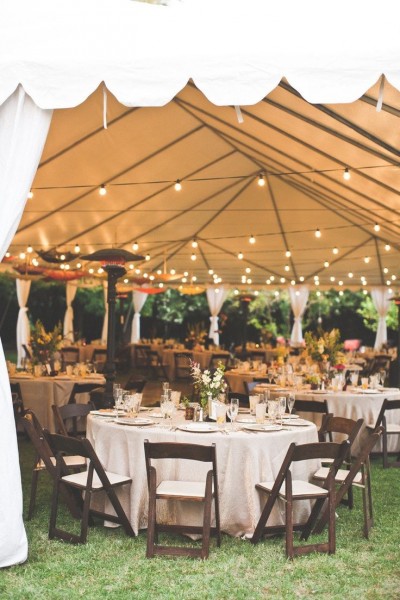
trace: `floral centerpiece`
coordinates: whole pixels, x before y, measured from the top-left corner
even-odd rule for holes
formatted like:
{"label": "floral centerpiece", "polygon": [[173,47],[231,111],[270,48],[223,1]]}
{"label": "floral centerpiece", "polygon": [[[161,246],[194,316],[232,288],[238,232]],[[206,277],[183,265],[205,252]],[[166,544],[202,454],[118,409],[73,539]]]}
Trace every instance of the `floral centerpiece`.
{"label": "floral centerpiece", "polygon": [[60,348],[62,340],[61,329],[61,324],[57,325],[52,331],[47,332],[44,327],[41,321],[37,320],[34,326],[31,327],[30,345],[34,364],[48,362],[56,351]]}
{"label": "floral centerpiece", "polygon": [[319,331],[317,337],[310,332],[305,332],[306,355],[319,364],[320,368],[324,367],[335,366],[343,357],[341,350],[343,346],[340,340],[340,331],[337,329],[333,329],[329,332]]}
{"label": "floral centerpiece", "polygon": [[191,361],[191,372],[194,382],[194,386],[199,396],[200,403],[203,409],[207,409],[209,402],[213,399],[217,399],[220,394],[225,392],[227,388],[227,385],[224,379],[224,375],[225,367],[221,362],[216,369],[212,371],[207,369],[202,372],[198,363]]}

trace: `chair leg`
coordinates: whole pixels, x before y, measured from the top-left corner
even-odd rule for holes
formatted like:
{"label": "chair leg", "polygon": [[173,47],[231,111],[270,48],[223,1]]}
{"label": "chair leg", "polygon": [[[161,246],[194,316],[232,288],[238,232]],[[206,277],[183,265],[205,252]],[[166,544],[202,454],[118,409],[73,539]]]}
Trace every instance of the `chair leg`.
{"label": "chair leg", "polygon": [[326,499],[322,498],[316,500],[310,514],[310,516],[305,525],[302,531],[300,538],[302,540],[307,540],[311,534],[314,528],[317,521],[319,515],[325,503]]}
{"label": "chair leg", "polygon": [[262,512],[254,532],[252,537],[250,541],[254,544],[258,543],[262,536],[267,522],[273,507],[275,500],[275,496],[270,494]]}
{"label": "chair leg", "polygon": [[216,529],[217,541],[217,547],[221,547],[221,535],[220,516],[219,499],[217,490],[216,492],[215,490],[214,496],[215,518]]}
{"label": "chair leg", "polygon": [[332,484],[329,491],[328,506],[329,514],[328,537],[329,554],[334,554],[336,549],[336,526],[335,503],[335,497],[333,484]]}
{"label": "chair leg", "polygon": [[49,525],[49,539],[54,539],[55,535],[57,515],[58,511],[58,506],[60,490],[59,489],[60,484],[57,478],[54,482],[51,509]]}
{"label": "chair leg", "polygon": [[212,494],[212,478],[209,473],[207,476],[205,496],[204,506],[203,525],[203,535],[202,542],[201,559],[207,559],[209,555],[210,536],[211,520]]}
{"label": "chair leg", "polygon": [[368,539],[370,530],[373,525],[373,512],[372,495],[370,478],[369,469],[366,464],[366,468],[362,471],[364,485],[362,490],[363,500],[364,521],[363,532],[365,538]]}
{"label": "chair leg", "polygon": [[383,464],[383,468],[387,468],[389,467],[388,458],[387,439],[387,434],[385,430],[382,435],[382,442]]}
{"label": "chair leg", "polygon": [[286,499],[286,508],[285,513],[286,525],[285,523],[286,529],[286,552],[287,558],[293,559],[294,555],[293,538],[293,506],[292,497],[289,495]]}
{"label": "chair leg", "polygon": [[81,523],[81,528],[80,543],[85,544],[87,540],[88,524],[91,499],[92,494],[90,490],[86,490],[85,495],[82,514]]}
{"label": "chair leg", "polygon": [[32,519],[35,507],[37,488],[39,473],[39,469],[36,467],[34,467],[32,474],[30,499],[27,521]]}
{"label": "chair leg", "polygon": [[151,470],[149,477],[149,498],[148,517],[147,540],[146,557],[150,558],[154,557],[155,552],[154,552],[156,521],[156,474],[154,470]]}
{"label": "chair leg", "polygon": [[135,537],[134,532],[130,523],[114,489],[115,488],[110,487],[106,492],[119,519],[120,523],[129,537]]}

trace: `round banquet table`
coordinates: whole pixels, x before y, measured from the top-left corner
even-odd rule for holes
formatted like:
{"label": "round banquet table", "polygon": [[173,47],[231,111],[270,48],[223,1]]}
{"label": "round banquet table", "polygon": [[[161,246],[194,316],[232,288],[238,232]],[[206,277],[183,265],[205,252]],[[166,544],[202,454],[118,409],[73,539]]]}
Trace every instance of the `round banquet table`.
{"label": "round banquet table", "polygon": [[247,382],[253,382],[254,378],[259,378],[266,377],[266,372],[263,373],[259,371],[240,371],[233,369],[225,372],[224,376],[228,384],[231,391],[235,393],[239,393],[246,394],[247,392],[244,383]]}
{"label": "round banquet table", "polygon": [[[376,392],[371,390],[363,391],[359,388],[350,388],[349,391],[341,392],[334,392],[329,390],[321,391],[306,391],[302,390],[293,392],[296,399],[305,400],[313,400],[322,401],[327,399],[328,411],[335,416],[349,418],[356,420],[363,418],[364,424],[352,447],[352,454],[357,455],[367,435],[366,425],[374,425],[379,414],[384,399],[393,400],[400,399],[400,390],[396,388],[389,388],[377,391]],[[400,436],[394,435],[388,435],[388,452],[395,452],[400,450]],[[392,410],[387,413],[386,417],[388,423],[400,425],[400,410]],[[255,388],[255,392],[261,391],[267,387],[273,392],[274,386],[261,385]],[[280,395],[288,394],[288,390],[277,393]],[[381,443],[378,444],[374,450],[379,451]],[[337,436],[334,441],[340,441],[341,437]],[[315,422],[319,425],[320,419]],[[318,418],[321,415],[314,415]]]}
{"label": "round banquet table", "polygon": [[[75,383],[94,383],[100,386],[104,384],[105,380],[103,376],[96,374],[89,375],[85,377],[69,377],[65,375],[61,375],[53,377],[36,377],[26,374],[20,374],[9,378],[11,383],[19,383],[20,385],[25,409],[31,409],[35,414],[43,427],[48,429],[52,432],[55,432],[52,408],[50,407],[54,404],[60,406],[67,404],[73,387]],[[78,398],[78,402],[86,403],[90,400],[88,394],[80,394]]]}
{"label": "round banquet table", "polygon": [[[194,433],[160,425],[160,419],[154,419],[154,426],[138,427],[115,423],[112,418],[90,415],[87,424],[87,436],[92,443],[104,467],[108,470],[132,478],[132,485],[120,490],[120,499],[135,532],[147,527],[148,495],[144,451],[144,440],[194,443],[206,445],[216,443],[221,519],[221,529],[232,536],[252,535],[267,497],[255,489],[255,483],[275,478],[291,442],[302,443],[317,442],[317,430],[315,424],[309,423],[302,427],[293,427],[272,432],[247,433],[241,430],[226,434],[220,432]],[[174,502],[164,501],[158,513],[159,522],[201,525],[202,509],[196,503]],[[209,466],[189,461],[176,461],[162,460],[156,465],[158,476],[164,479],[182,479],[189,480],[204,479]],[[307,461],[294,464],[292,471],[295,478],[309,478],[318,467],[318,461]],[[305,521],[309,514],[311,504],[307,501],[297,501],[295,505],[295,522]],[[276,504],[267,524],[276,525],[284,523],[284,504]],[[185,424],[181,411],[174,419],[174,425]],[[151,417],[151,413],[141,413],[141,416]]]}

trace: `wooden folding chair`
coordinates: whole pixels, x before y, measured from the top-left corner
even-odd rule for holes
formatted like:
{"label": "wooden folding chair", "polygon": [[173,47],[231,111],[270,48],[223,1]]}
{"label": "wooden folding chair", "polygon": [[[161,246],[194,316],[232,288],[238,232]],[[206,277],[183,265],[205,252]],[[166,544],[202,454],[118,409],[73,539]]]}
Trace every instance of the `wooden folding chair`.
{"label": "wooden folding chair", "polygon": [[[151,443],[146,439],[144,444],[149,493],[147,544],[146,557],[150,558],[156,555],[169,555],[208,558],[211,532],[217,535],[217,547],[221,545],[220,521],[216,453],[215,444],[207,446],[185,443]],[[199,502],[204,503],[203,526],[179,525],[157,525],[156,510],[156,501],[160,499]],[[212,467],[208,472],[205,481],[161,481],[157,486],[157,474],[156,469],[152,464],[152,459],[181,459],[211,463]],[[178,546],[164,546],[158,545],[158,533],[165,531],[184,534],[189,533],[202,533],[202,548],[189,548]],[[215,510],[215,527],[211,527],[211,511],[213,498]]]}
{"label": "wooden folding chair", "polygon": [[[83,437],[85,436],[86,428],[86,417],[94,409],[94,405],[91,403],[86,404],[67,404],[62,406],[52,405],[55,427],[56,432],[64,436]],[[82,425],[83,421],[85,423],[85,427],[78,430],[78,422]]]}
{"label": "wooden folding chair", "polygon": [[[340,444],[329,442],[305,444],[301,445],[291,444],[275,481],[258,483],[255,487],[269,495],[251,540],[254,544],[258,543],[264,534],[286,532],[286,554],[288,558],[313,552],[327,552],[331,554],[335,552],[335,503],[334,478],[348,451],[349,441],[345,441]],[[322,501],[328,500],[329,527],[328,542],[294,547],[293,530],[303,530],[306,525],[300,524],[293,524],[293,500],[316,500],[314,507],[322,508]],[[293,480],[290,468],[294,462],[316,459],[334,459],[328,470],[327,475],[321,487],[302,480]],[[279,498],[285,502],[285,526],[266,526],[269,517],[275,503]]]}
{"label": "wooden folding chair", "polygon": [[92,355],[91,361],[95,366],[97,372],[103,374],[107,359],[107,350],[102,348],[95,348]]}
{"label": "wooden folding chair", "polygon": [[400,400],[391,400],[385,399],[383,403],[375,425],[366,425],[370,429],[376,430],[381,426],[383,427],[382,440],[382,450],[383,468],[400,467],[400,451],[395,461],[388,462],[388,435],[395,435],[400,436],[400,424],[387,423],[386,414],[388,411],[400,409]]}
{"label": "wooden folding chair", "polygon": [[239,406],[242,407],[249,407],[250,405],[249,400],[249,396],[246,394],[237,393],[233,392],[228,392],[228,401],[229,403],[232,398],[237,398],[239,401]]}
{"label": "wooden folding chair", "polygon": [[[122,525],[127,535],[134,537],[134,532],[129,521],[115,492],[115,488],[132,483],[131,478],[117,474],[105,471],[89,440],[67,437],[56,434],[50,434],[51,447],[56,454],[56,476],[54,482],[52,504],[49,528],[49,539],[58,538],[73,543],[86,543],[89,520],[94,516]],[[80,492],[84,493],[80,535],[58,528],[56,523],[59,503],[60,491],[64,488],[71,488]],[[87,458],[88,470],[73,474],[67,474],[65,457],[77,454]],[[113,507],[116,514],[110,514],[103,511],[93,509],[90,505],[93,494],[100,491],[105,492]]]}
{"label": "wooden folding chair", "polygon": [[147,356],[147,364],[149,372],[154,379],[159,380],[165,380],[169,382],[169,379],[167,371],[167,365],[163,363],[159,354],[156,350],[147,350],[146,354]]}
{"label": "wooden folding chair", "polygon": [[217,369],[221,363],[225,368],[227,368],[230,360],[230,355],[225,353],[221,353],[213,352],[211,355],[209,365],[208,367],[210,370]]}
{"label": "wooden folding chair", "polygon": [[[335,476],[335,482],[339,487],[336,493],[335,508],[341,503],[351,486],[357,487],[362,489],[363,501],[363,512],[364,518],[363,531],[364,537],[368,538],[370,529],[373,525],[373,510],[371,486],[371,474],[369,457],[372,449],[379,440],[383,432],[383,428],[379,427],[375,432],[370,434],[363,446],[357,458],[351,465],[349,470],[339,469]],[[326,509],[314,530],[315,533],[321,533],[329,518],[328,510]],[[305,540],[312,530],[317,520],[317,515],[311,515],[308,525],[303,534]],[[314,479],[318,479],[323,480],[326,473],[326,467],[321,467],[314,475]]]}
{"label": "wooden folding chair", "polygon": [[79,363],[79,348],[71,346],[72,347],[65,347],[60,350],[62,365],[63,370],[68,365],[75,365],[78,361]]}
{"label": "wooden folding chair", "polygon": [[[355,420],[343,417],[334,417],[331,413],[323,416],[322,424],[318,432],[319,442],[329,441],[333,441],[332,436],[334,433],[346,435],[350,445],[349,449],[349,453],[346,459],[346,463],[349,467],[351,463],[351,448],[363,424],[364,420],[361,418],[356,421]],[[342,504],[347,505],[351,510],[353,507],[353,490],[351,485],[348,490],[347,499],[342,499]],[[322,461],[326,463],[327,461]]]}
{"label": "wooden folding chair", "polygon": [[[35,459],[32,472],[31,489],[28,516],[29,521],[32,517],[34,512],[39,474],[46,470],[53,480],[56,478],[56,459],[52,450],[47,440],[46,434],[35,414],[30,410],[26,410],[24,415],[19,420],[32,443],[35,450]],[[81,456],[75,455],[66,457],[66,468],[70,471],[77,471],[86,467],[86,460]],[[79,498],[75,495],[71,494],[68,490],[64,490],[64,496],[72,515],[76,517],[80,516],[79,503]]]}
{"label": "wooden folding chair", "polygon": [[193,352],[177,352],[174,354],[175,368],[175,380],[187,380],[191,379],[191,361],[193,361]]}
{"label": "wooden folding chair", "polygon": [[127,381],[124,386],[123,386],[125,390],[134,392],[138,393],[142,393],[147,381],[146,379],[137,379],[133,377],[130,377]]}
{"label": "wooden folding chair", "polygon": [[89,394],[93,391],[99,388],[99,383],[74,383],[73,387],[68,400],[68,404],[76,404],[79,395],[84,394]]}

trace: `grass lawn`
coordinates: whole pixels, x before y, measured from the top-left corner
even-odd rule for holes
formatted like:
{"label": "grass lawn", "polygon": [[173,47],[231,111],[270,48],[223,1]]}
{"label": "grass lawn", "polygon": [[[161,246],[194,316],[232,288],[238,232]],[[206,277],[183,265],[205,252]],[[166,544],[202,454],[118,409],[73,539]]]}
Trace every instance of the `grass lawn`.
{"label": "grass lawn", "polygon": [[[233,599],[295,599],[299,598],[348,599],[400,599],[400,471],[396,469],[383,470],[379,461],[373,460],[373,490],[375,510],[375,526],[368,541],[362,537],[361,494],[355,491],[356,508],[352,511],[341,506],[337,523],[337,551],[335,555],[311,555],[286,561],[283,538],[269,539],[254,547],[247,541],[224,536],[221,548],[217,550],[213,541],[209,561],[204,561],[181,558],[167,558],[145,559],[146,534],[142,533],[135,539],[128,538],[120,529],[109,530],[99,526],[90,528],[88,542],[85,546],[74,546],[58,541],[49,541],[47,536],[51,487],[46,474],[39,482],[38,508],[33,520],[26,523],[29,546],[29,558],[25,564],[0,571],[0,599],[67,599],[84,598],[88,600],[101,598],[120,599],[168,599],[172,600]],[[33,455],[29,442],[20,440],[20,452],[23,481],[25,512],[28,506],[30,477]]]}

